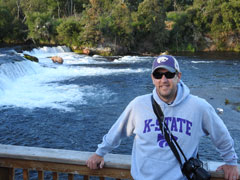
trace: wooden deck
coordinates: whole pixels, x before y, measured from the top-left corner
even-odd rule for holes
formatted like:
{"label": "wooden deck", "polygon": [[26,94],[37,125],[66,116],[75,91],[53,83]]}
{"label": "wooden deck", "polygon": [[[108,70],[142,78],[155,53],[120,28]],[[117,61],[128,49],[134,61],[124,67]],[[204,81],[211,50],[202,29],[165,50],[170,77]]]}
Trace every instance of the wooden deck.
{"label": "wooden deck", "polygon": [[[129,155],[113,154],[109,154],[105,156],[105,165],[103,169],[99,170],[91,170],[86,167],[85,163],[88,158],[92,155],[92,152],[87,152],[67,150],[44,148],[30,147],[22,146],[6,145],[0,144],[0,180],[13,180],[15,176],[15,169],[22,169],[22,179],[26,180],[30,179],[31,173],[29,172],[33,171],[37,173],[37,179],[42,180],[44,179],[44,174],[50,172],[53,180],[59,179],[59,173],[63,173],[66,174],[66,179],[70,180],[74,180],[74,175],[81,175],[84,180],[90,179],[91,176],[97,176],[100,180],[104,180],[105,177],[109,177],[117,179],[132,179],[131,174],[130,176],[131,156]],[[217,172],[215,171],[217,167],[224,163],[220,162],[216,162],[208,161],[204,163],[204,168],[210,172],[213,180],[224,180],[223,171]]]}

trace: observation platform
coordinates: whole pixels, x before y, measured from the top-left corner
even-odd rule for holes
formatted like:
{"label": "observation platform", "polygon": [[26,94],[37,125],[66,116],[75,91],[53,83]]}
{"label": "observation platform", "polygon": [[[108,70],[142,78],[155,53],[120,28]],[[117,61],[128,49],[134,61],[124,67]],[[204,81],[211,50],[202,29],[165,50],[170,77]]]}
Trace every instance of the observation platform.
{"label": "observation platform", "polygon": [[[44,180],[44,173],[47,172],[51,174],[53,180],[58,180],[60,173],[66,174],[66,179],[70,180],[74,180],[74,175],[81,175],[84,180],[88,180],[93,176],[97,177],[101,180],[103,180],[107,177],[113,178],[117,180],[126,179],[132,179],[130,172],[131,160],[131,155],[109,154],[104,157],[105,161],[104,169],[94,170],[90,170],[86,165],[86,161],[94,152],[88,152],[56,149],[44,148],[21,146],[10,145],[6,145],[0,144],[0,180],[14,180],[15,176],[15,170],[18,169],[22,170],[22,176],[23,180],[31,179],[31,171],[36,172],[38,180]],[[210,172],[213,180],[223,180],[224,176],[223,171],[216,171],[216,168],[224,163],[223,162],[205,161],[204,164],[204,168]],[[240,166],[238,166],[239,170],[240,172]]]}

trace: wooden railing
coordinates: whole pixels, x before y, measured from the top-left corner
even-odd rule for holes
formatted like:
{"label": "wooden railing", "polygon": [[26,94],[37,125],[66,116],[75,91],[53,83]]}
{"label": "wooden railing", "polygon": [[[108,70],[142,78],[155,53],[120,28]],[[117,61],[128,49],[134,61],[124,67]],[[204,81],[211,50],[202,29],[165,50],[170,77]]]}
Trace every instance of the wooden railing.
{"label": "wooden railing", "polygon": [[[90,179],[91,176],[97,176],[100,180],[104,180],[105,177],[109,177],[117,179],[132,179],[130,172],[131,155],[109,154],[105,156],[105,164],[103,169],[97,170],[91,170],[86,167],[85,163],[88,158],[92,155],[92,152],[87,152],[67,150],[54,149],[19,146],[9,145],[4,145],[0,144],[0,180],[13,180],[15,177],[15,171],[21,169],[22,174],[21,177],[23,178],[15,178],[26,180],[30,179],[31,172],[33,171],[37,173],[37,179],[42,180],[44,179],[44,173],[51,173],[51,179],[56,180],[59,178],[59,173],[64,173],[67,180],[73,180],[75,175],[79,175],[83,176],[83,179]],[[208,170],[212,174],[212,179],[217,180],[224,179],[223,173],[222,171],[216,172],[216,168],[224,163],[219,162],[215,162],[209,161],[204,163],[204,168]]]}

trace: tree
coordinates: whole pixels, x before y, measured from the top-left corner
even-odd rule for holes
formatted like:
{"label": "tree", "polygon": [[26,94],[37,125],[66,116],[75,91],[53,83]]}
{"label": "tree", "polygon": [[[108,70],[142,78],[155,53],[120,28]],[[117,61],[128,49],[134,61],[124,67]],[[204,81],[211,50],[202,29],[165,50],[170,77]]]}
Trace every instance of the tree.
{"label": "tree", "polygon": [[131,12],[133,11],[137,11],[138,7],[141,2],[143,2],[143,0],[125,0],[124,3],[126,3],[126,4]]}
{"label": "tree", "polygon": [[58,39],[60,42],[70,46],[76,45],[80,45],[79,44],[77,40],[80,32],[81,32],[81,28],[82,28],[79,22],[79,19],[73,18],[75,17],[70,17],[62,20],[61,24],[57,27]]}
{"label": "tree", "polygon": [[171,22],[172,27],[170,28],[169,29],[170,33],[170,37],[168,46],[172,49],[176,51],[194,51],[197,47],[194,41],[195,37],[194,35],[197,33],[193,32],[196,30],[193,23],[192,22],[191,16],[189,12],[190,11],[181,11],[173,12],[175,11],[167,13],[167,18],[170,23]]}
{"label": "tree", "polygon": [[140,42],[139,45],[146,48],[144,49],[147,51],[155,50],[158,52],[164,49],[164,43],[165,43],[167,39],[167,32],[165,28],[166,13],[163,5],[163,1],[159,0],[144,0],[143,2],[139,4],[138,10],[137,12],[133,14],[134,24],[135,30],[136,42]]}
{"label": "tree", "polygon": [[0,42],[3,42],[5,38],[6,38],[11,34],[12,30],[11,28],[12,26],[11,22],[13,21],[13,18],[8,10],[4,7],[0,6]]}
{"label": "tree", "polygon": [[50,14],[41,13],[37,12],[35,12],[31,14],[27,14],[27,16],[26,25],[27,25],[29,30],[28,37],[28,38],[33,40],[35,42],[46,42],[50,43],[51,37],[57,36],[56,35],[56,28],[57,24],[55,24],[56,22],[56,20],[52,19],[50,15]]}
{"label": "tree", "polygon": [[236,41],[235,45],[239,47],[239,32],[240,12],[239,14],[240,8],[240,2],[237,0],[223,1],[225,0],[213,0],[209,1],[198,0],[194,1],[193,7],[196,11],[196,15],[192,17],[195,19],[194,23],[201,31],[203,35],[203,36],[207,36],[211,38],[216,45],[218,50],[225,50],[228,45],[226,43],[227,40],[233,38],[233,41]]}
{"label": "tree", "polygon": [[81,17],[81,24],[83,28],[83,31],[81,31],[78,37],[78,41],[83,45],[90,46],[97,46],[101,41],[102,37],[102,33],[99,26],[100,24],[100,18],[106,8],[111,5],[111,0],[100,0],[102,1],[96,0],[90,0],[90,2],[89,6],[87,6],[85,11],[82,12]]}
{"label": "tree", "polygon": [[100,22],[99,26],[104,38],[109,40],[112,42],[114,42],[115,46],[119,45],[128,48],[130,47],[132,39],[132,35],[131,14],[127,6],[124,2],[118,0],[114,0],[112,4],[112,7],[103,13],[100,18]]}

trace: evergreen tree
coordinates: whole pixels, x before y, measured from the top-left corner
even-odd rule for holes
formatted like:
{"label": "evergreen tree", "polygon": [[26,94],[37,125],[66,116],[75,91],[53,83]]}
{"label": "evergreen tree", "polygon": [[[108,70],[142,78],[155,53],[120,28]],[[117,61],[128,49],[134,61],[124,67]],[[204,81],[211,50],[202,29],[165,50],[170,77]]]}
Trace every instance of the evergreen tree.
{"label": "evergreen tree", "polygon": [[90,4],[86,9],[81,15],[81,26],[83,27],[83,31],[81,31],[78,37],[78,42],[79,40],[80,44],[87,46],[93,46],[99,43],[101,39],[102,35],[101,31],[99,29],[100,20],[99,19],[100,16],[104,6],[104,2],[102,1],[94,0],[90,0]]}
{"label": "evergreen tree", "polygon": [[0,6],[0,42],[3,42],[4,40],[4,39],[8,38],[12,31],[11,27],[12,27],[11,21],[12,23],[13,18],[8,10],[4,7]]}
{"label": "evergreen tree", "polygon": [[70,17],[68,18],[63,19],[59,26],[57,27],[58,39],[60,42],[65,44],[69,46],[74,46],[80,45],[78,41],[78,37],[80,32],[81,32],[81,28],[82,28],[78,18]]}
{"label": "evergreen tree", "polygon": [[26,25],[27,25],[29,30],[28,37],[28,38],[32,40],[36,43],[50,43],[52,37],[56,36],[56,27],[55,20],[51,18],[51,15],[49,14],[35,12],[31,14],[28,14],[27,16]]}
{"label": "evergreen tree", "polygon": [[[196,15],[192,17],[195,19],[194,23],[198,28],[201,31],[202,35],[211,38],[216,45],[217,46],[217,50],[225,50],[228,45],[226,43],[229,38],[233,38],[237,47],[236,51],[240,51],[239,33],[240,11],[240,2],[237,0],[226,1],[222,0],[215,0],[207,1],[199,0],[195,0],[193,6],[193,7],[196,11]],[[232,50],[236,49],[234,48],[234,46]]]}
{"label": "evergreen tree", "polygon": [[135,43],[140,42],[138,47],[143,47],[142,51],[151,51],[156,50],[154,51],[158,52],[164,49],[164,44],[166,41],[167,36],[167,32],[165,28],[165,25],[166,15],[162,0],[144,0],[141,4],[140,2],[137,13],[134,13],[133,15],[135,31]]}
{"label": "evergreen tree", "polygon": [[104,40],[110,41],[114,43],[116,47],[118,45],[124,46],[129,49],[131,43],[132,35],[131,14],[127,6],[124,2],[118,0],[114,0],[112,4],[112,7],[105,11],[100,18],[100,29],[103,35]]}
{"label": "evergreen tree", "polygon": [[125,0],[124,2],[128,7],[131,12],[136,11],[137,11],[139,4],[145,0]]}
{"label": "evergreen tree", "polygon": [[177,51],[195,51],[196,47],[197,48],[194,42],[194,26],[192,22],[191,16],[189,16],[189,11],[187,12],[183,11],[179,11],[177,12],[169,12],[167,16],[168,17],[168,21],[171,22],[171,27],[169,27],[170,35],[170,37],[168,47],[170,47],[170,49]]}

